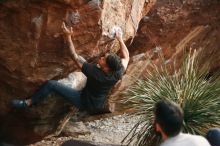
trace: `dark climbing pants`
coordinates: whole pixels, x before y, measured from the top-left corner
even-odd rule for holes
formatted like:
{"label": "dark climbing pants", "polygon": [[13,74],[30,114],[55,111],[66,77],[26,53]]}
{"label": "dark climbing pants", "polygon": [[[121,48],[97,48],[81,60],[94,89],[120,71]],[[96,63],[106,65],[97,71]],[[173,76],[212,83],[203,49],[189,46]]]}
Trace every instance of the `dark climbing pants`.
{"label": "dark climbing pants", "polygon": [[32,102],[33,104],[37,104],[38,103],[46,97],[52,92],[58,93],[60,95],[65,99],[69,101],[75,106],[80,109],[81,107],[82,109],[82,104],[80,96],[81,92],[81,91],[74,90],[74,89],[67,86],[55,80],[49,80],[36,92],[31,96]]}

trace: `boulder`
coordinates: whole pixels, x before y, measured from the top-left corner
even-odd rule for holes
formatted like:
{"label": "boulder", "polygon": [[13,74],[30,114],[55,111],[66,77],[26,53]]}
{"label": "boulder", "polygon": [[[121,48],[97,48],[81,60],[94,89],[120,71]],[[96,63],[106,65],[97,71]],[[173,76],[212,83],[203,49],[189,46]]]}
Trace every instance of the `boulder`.
{"label": "boulder", "polygon": [[52,133],[56,128],[60,126],[60,121],[67,118],[71,106],[61,98],[54,98],[55,94],[51,94],[49,98],[45,100],[39,105],[27,110],[16,111],[10,108],[9,104],[12,99],[17,98],[23,99],[34,93],[46,80],[53,79],[60,79],[65,77],[70,73],[78,69],[76,64],[71,60],[67,46],[63,40],[61,26],[62,22],[65,21],[68,27],[72,27],[74,32],[73,37],[73,41],[78,53],[90,61],[95,61],[97,57],[109,51],[116,52],[119,45],[114,40],[114,36],[111,31],[114,26],[120,26],[124,33],[123,38],[131,43],[137,31],[140,20],[150,9],[154,4],[156,0],[116,0],[112,1],[108,0],[40,0],[18,0],[14,1],[0,1],[0,69],[0,117],[1,121],[0,128],[0,139],[4,141],[8,141],[15,144],[28,144],[37,141],[43,137]]}
{"label": "boulder", "polygon": [[[164,56],[167,61],[177,59],[176,62],[180,63],[182,59],[184,52],[188,52],[190,48],[193,50],[197,50],[199,59],[200,66],[205,64],[209,64],[211,74],[214,72],[218,72],[220,65],[219,61],[220,50],[219,52],[220,44],[219,45],[220,37],[220,29],[219,25],[220,15],[219,17],[220,2],[217,0],[194,0],[172,1],[162,0],[156,2],[155,6],[151,10],[140,22],[139,28],[136,36],[131,46],[130,47],[130,51],[134,54],[140,54],[140,52],[146,52],[155,51],[154,47],[155,48],[162,48],[161,52],[162,52]],[[157,61],[158,56],[154,56],[153,60]]]}

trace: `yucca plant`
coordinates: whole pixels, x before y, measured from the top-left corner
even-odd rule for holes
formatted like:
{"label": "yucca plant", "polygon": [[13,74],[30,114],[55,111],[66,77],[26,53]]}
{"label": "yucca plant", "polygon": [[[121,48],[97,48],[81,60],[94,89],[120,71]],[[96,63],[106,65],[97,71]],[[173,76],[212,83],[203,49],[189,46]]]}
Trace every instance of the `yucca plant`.
{"label": "yucca plant", "polygon": [[[184,119],[183,132],[195,134],[204,135],[210,127],[220,127],[220,89],[219,78],[214,75],[210,77],[207,76],[208,71],[208,66],[203,67],[203,69],[199,68],[196,55],[196,52],[192,53],[190,51],[181,64],[180,67],[176,68],[175,61],[172,64],[173,71],[168,71],[167,66],[164,61],[159,66],[152,63],[152,70],[147,72],[146,77],[137,81],[135,85],[127,90],[126,95],[127,95],[123,102],[129,103],[132,107],[136,109],[136,115],[141,115],[142,118],[139,121],[128,134],[127,137],[124,138],[123,143],[140,146],[156,146],[161,142],[161,138],[155,133],[153,123],[153,112],[154,104],[158,101],[164,98],[168,98],[173,101],[179,104],[182,108],[184,112]],[[164,60],[161,54],[159,59]]]}

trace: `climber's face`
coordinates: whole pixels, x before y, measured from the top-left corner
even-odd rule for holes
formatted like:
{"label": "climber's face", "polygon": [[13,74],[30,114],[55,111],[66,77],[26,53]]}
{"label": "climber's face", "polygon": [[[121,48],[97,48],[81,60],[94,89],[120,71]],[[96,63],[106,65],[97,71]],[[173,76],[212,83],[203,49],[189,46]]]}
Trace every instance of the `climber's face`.
{"label": "climber's face", "polygon": [[107,73],[108,71],[109,73],[110,69],[106,62],[107,55],[104,56],[99,58],[101,59],[98,60],[98,63],[100,67],[103,71]]}

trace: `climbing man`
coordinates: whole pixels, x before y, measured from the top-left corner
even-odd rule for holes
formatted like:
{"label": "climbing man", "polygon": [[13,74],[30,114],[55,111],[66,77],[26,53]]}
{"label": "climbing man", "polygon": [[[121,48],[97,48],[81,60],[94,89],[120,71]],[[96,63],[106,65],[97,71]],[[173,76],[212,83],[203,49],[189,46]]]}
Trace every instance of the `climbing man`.
{"label": "climbing man", "polygon": [[117,55],[112,53],[102,57],[98,60],[97,64],[88,63],[83,57],[77,54],[71,38],[73,33],[72,27],[68,28],[63,21],[62,27],[64,38],[68,45],[72,59],[77,63],[83,73],[87,78],[86,86],[81,91],[77,91],[58,82],[54,80],[49,80],[43,85],[42,85],[40,89],[31,96],[24,100],[20,99],[15,99],[11,102],[13,107],[22,108],[27,108],[38,103],[48,95],[52,91],[53,91],[59,94],[64,98],[71,102],[74,106],[81,110],[85,110],[89,112],[98,112],[103,110],[106,99],[110,91],[115,84],[120,80],[126,69],[128,65],[129,59],[129,52],[122,38],[122,31],[116,31],[115,37],[119,41],[120,47],[121,58]]}

